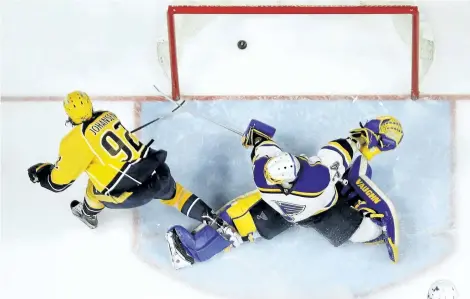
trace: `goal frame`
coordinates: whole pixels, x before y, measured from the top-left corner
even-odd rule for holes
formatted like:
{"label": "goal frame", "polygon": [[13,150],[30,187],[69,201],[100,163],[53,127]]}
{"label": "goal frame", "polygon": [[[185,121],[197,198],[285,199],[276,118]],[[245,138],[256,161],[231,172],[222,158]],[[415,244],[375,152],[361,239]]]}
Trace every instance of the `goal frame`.
{"label": "goal frame", "polygon": [[170,65],[172,92],[172,98],[177,101],[181,97],[178,67],[176,36],[175,15],[180,14],[221,15],[239,15],[244,14],[251,15],[255,14],[266,15],[294,15],[298,14],[307,15],[324,15],[329,14],[336,15],[340,14],[369,15],[373,14],[382,15],[387,15],[410,14],[412,19],[411,66],[411,98],[415,100],[419,98],[419,65],[420,61],[419,54],[419,10],[417,6],[411,5],[383,5],[371,6],[367,5],[345,6],[322,6],[306,5],[292,6],[288,5],[266,6],[255,5],[237,6],[181,5],[169,5],[167,12],[167,21]]}

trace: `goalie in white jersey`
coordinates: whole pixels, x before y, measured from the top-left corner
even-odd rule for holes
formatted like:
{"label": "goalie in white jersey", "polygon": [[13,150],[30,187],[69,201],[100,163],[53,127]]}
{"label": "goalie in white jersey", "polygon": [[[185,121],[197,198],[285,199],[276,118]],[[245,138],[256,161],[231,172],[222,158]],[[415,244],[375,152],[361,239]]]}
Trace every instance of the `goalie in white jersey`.
{"label": "goalie in white jersey", "polygon": [[[392,117],[379,117],[350,132],[350,137],[335,140],[322,147],[316,156],[308,157],[304,155],[296,156],[281,149],[272,139],[275,132],[275,128],[256,120],[252,120],[244,134],[242,142],[245,147],[253,147],[251,155],[253,166],[253,176],[257,189],[233,200],[220,210],[219,215],[233,229],[222,235],[208,225],[202,226],[191,232],[180,226],[174,226],[168,231],[167,236],[173,264],[177,269],[207,260],[222,251],[248,241],[252,242],[257,238],[271,239],[295,224],[311,227],[328,239],[335,246],[339,246],[348,241],[358,243],[385,243],[391,260],[396,263],[398,259],[398,227],[396,214],[392,203],[387,197],[371,180],[371,169],[368,163],[374,156],[383,151],[393,150],[402,141],[403,133],[400,122]],[[353,161],[354,155],[358,150],[362,155]]]}

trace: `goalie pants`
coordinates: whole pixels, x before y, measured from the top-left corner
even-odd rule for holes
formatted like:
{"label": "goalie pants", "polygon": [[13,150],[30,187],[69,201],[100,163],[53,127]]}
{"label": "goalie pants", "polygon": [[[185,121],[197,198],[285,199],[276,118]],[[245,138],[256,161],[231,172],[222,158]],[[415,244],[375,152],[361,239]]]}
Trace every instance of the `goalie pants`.
{"label": "goalie pants", "polygon": [[[338,247],[348,241],[361,224],[363,217],[362,213],[353,208],[347,200],[340,198],[335,206],[324,212],[297,223],[299,225],[313,228],[330,242],[333,246]],[[250,212],[258,232],[264,239],[272,239],[295,224],[286,220],[276,211],[265,202],[261,200],[250,209]]]}

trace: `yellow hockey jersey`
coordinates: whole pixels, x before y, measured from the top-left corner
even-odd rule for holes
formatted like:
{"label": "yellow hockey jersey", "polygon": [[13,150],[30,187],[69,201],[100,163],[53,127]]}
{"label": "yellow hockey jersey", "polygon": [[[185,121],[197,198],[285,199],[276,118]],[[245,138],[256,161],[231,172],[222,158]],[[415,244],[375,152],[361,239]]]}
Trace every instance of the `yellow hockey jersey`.
{"label": "yellow hockey jersey", "polygon": [[50,175],[50,182],[51,190],[57,192],[64,190],[76,180],[82,172],[86,172],[97,191],[103,194],[117,196],[124,192],[130,191],[151,176],[153,171],[166,159],[166,152],[158,159],[146,159],[149,151],[156,152],[149,147],[151,143],[145,145],[133,134],[126,129],[114,113],[107,111],[95,112],[92,119],[73,128],[62,140],[60,144],[59,157]]}

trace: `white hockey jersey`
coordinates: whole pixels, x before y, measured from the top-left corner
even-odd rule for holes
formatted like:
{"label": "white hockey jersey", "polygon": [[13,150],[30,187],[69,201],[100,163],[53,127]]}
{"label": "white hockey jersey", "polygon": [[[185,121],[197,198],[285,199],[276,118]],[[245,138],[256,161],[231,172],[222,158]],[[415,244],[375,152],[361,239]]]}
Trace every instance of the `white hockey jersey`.
{"label": "white hockey jersey", "polygon": [[354,143],[347,139],[338,139],[321,148],[317,156],[308,157],[304,156],[297,156],[300,163],[300,168],[297,179],[293,183],[292,187],[287,189],[280,185],[274,185],[267,181],[264,174],[266,163],[270,157],[274,157],[283,152],[275,142],[271,141],[265,141],[256,147],[253,156],[253,175],[256,186],[261,193],[263,200],[290,222],[298,222],[327,210],[336,204],[338,198],[338,194],[335,185],[342,177],[351,162],[356,148]]}

